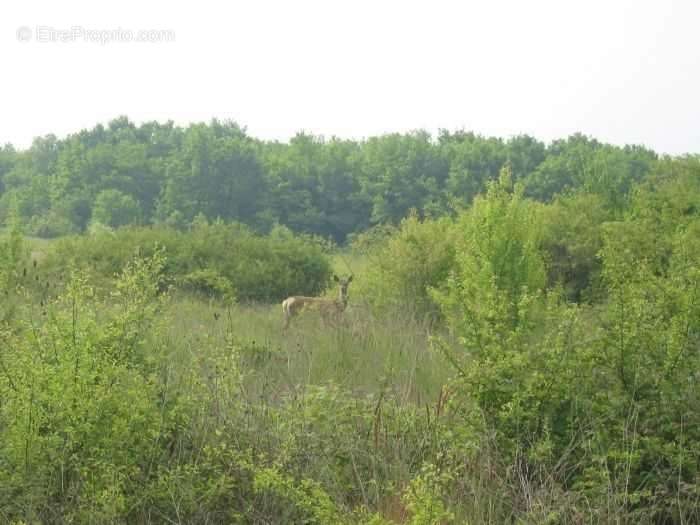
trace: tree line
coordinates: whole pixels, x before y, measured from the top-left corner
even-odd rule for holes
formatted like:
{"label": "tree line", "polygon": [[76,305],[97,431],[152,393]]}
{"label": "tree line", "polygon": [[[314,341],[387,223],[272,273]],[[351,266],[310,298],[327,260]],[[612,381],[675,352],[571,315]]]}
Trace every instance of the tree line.
{"label": "tree line", "polygon": [[26,233],[48,238],[82,232],[92,227],[159,224],[182,228],[189,227],[197,217],[245,224],[263,234],[280,224],[296,232],[318,235],[342,243],[350,235],[380,224],[396,224],[413,210],[424,217],[440,217],[470,204],[507,163],[516,182],[523,183],[526,196],[545,202],[562,193],[581,191],[600,195],[610,210],[623,210],[630,188],[653,172],[661,159],[653,150],[640,146],[614,146],[580,134],[546,144],[526,134],[504,139],[462,131],[440,131],[435,137],[425,131],[389,134],[361,140],[329,139],[300,132],[287,143],[255,139],[235,122],[214,120],[182,127],[169,123],[148,122],[137,125],[124,116],[60,139],[53,135],[36,138],[27,150],[18,150],[9,144],[0,149],[0,222],[17,215]]}

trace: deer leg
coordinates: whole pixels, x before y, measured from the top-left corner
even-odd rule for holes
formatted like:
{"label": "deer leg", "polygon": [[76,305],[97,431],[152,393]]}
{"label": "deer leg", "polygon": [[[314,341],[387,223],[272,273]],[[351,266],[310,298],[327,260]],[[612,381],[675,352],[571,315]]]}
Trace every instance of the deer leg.
{"label": "deer leg", "polygon": [[283,330],[287,329],[290,323],[290,316],[289,307],[286,301],[282,303],[283,315],[284,320],[283,323]]}

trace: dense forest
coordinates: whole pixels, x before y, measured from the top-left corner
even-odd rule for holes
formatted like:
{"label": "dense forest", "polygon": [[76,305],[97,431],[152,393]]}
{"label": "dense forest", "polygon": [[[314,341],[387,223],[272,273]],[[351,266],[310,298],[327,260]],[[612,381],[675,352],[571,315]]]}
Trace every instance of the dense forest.
{"label": "dense forest", "polygon": [[[355,141],[298,135],[287,144],[252,139],[237,124],[216,122],[182,128],[154,123],[137,126],[122,118],[63,139],[41,137],[25,152],[6,147],[0,153],[0,374],[0,520],[4,523],[289,523],[362,525],[525,524],[700,524],[700,156],[666,157],[637,146],[617,147],[578,134],[546,145],[526,135],[505,140],[461,132],[395,134]],[[290,295],[310,295],[329,302],[337,297],[333,276],[353,275],[347,300],[332,323],[309,307],[284,327],[280,301]]]}
{"label": "dense forest", "polygon": [[108,123],[61,139],[51,135],[36,139],[27,151],[16,151],[9,145],[0,150],[0,222],[15,208],[28,234],[45,238],[83,232],[95,224],[110,226],[163,224],[180,228],[188,227],[199,214],[207,219],[240,222],[266,234],[277,223],[300,233],[312,233],[342,244],[349,235],[379,224],[396,223],[414,209],[422,216],[438,217],[468,205],[508,162],[515,181],[524,183],[525,195],[544,201],[569,190],[581,190],[601,196],[610,209],[621,210],[630,188],[656,169],[660,159],[653,151],[639,146],[616,147],[579,134],[547,144],[525,135],[506,140],[463,132],[441,131],[436,138],[423,131],[406,134],[390,134],[359,141],[321,138],[301,133],[287,143],[261,141],[249,136],[237,123],[215,121],[183,127],[152,122],[137,126],[123,116]]}

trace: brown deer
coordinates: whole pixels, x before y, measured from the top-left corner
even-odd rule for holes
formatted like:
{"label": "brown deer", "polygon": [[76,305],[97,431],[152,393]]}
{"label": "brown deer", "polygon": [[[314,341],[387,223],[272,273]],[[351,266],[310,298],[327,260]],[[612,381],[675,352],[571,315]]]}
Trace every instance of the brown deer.
{"label": "brown deer", "polygon": [[338,299],[332,299],[320,297],[294,296],[289,297],[282,302],[282,306],[284,317],[284,329],[288,328],[292,317],[296,315],[305,308],[313,308],[318,309],[324,322],[330,322],[335,323],[347,307],[348,297],[348,287],[353,278],[352,274],[346,278],[340,278],[334,274],[334,281],[339,284],[339,294]]}

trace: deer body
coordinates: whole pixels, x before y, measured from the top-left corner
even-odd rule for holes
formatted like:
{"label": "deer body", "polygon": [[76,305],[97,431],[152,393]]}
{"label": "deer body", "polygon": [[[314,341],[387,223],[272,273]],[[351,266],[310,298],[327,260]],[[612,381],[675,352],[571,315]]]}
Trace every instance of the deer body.
{"label": "deer body", "polygon": [[282,306],[284,318],[284,329],[288,327],[292,318],[306,308],[313,308],[318,309],[324,321],[328,321],[335,322],[346,309],[348,298],[347,291],[349,284],[352,280],[352,276],[345,279],[341,279],[334,275],[334,280],[339,283],[339,295],[337,300],[319,297],[297,296],[293,296],[289,297],[282,302]]}

